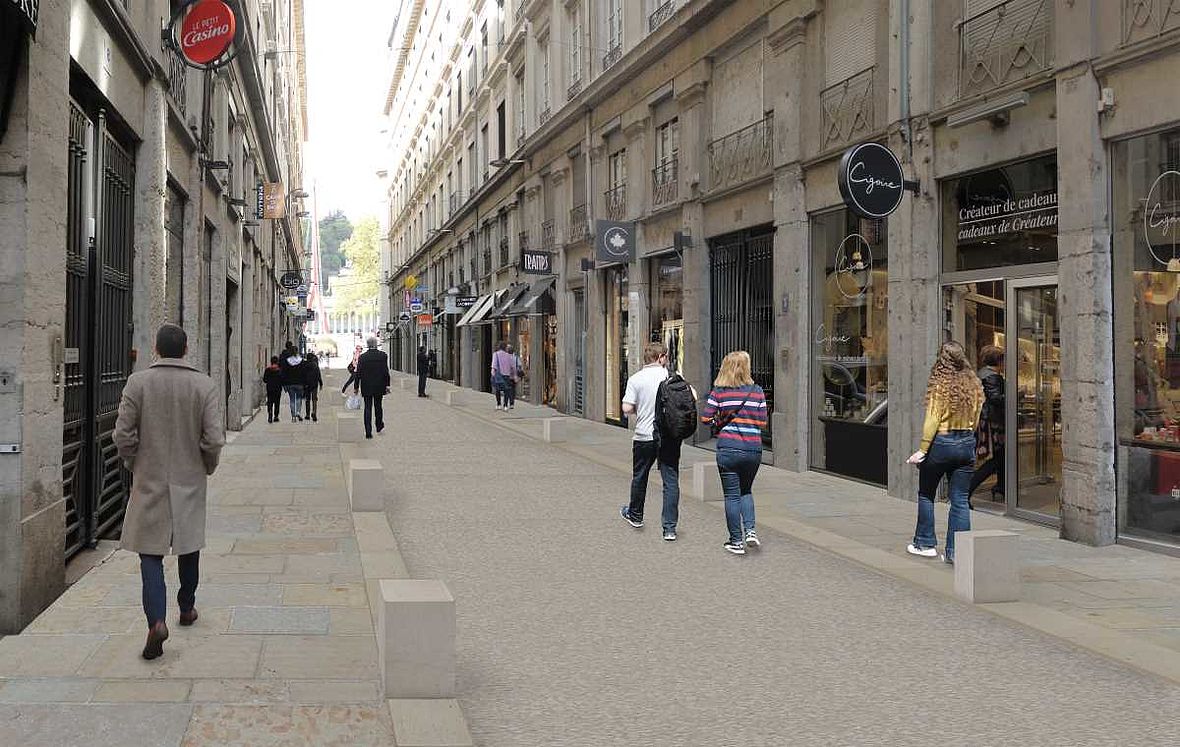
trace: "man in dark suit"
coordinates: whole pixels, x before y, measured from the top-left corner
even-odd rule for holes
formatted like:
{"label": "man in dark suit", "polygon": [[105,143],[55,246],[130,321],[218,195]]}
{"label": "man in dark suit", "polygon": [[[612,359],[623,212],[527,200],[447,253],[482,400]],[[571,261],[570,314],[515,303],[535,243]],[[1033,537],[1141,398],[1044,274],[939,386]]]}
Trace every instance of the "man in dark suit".
{"label": "man in dark suit", "polygon": [[358,357],[356,376],[360,383],[360,391],[364,401],[364,423],[367,440],[373,438],[373,416],[375,411],[377,433],[381,433],[384,428],[382,405],[382,397],[389,392],[390,374],[387,355],[377,348],[378,342],[376,338],[370,336],[367,340],[368,349]]}
{"label": "man in dark suit", "polygon": [[426,390],[427,378],[430,372],[430,361],[425,346],[419,346],[417,355],[418,393],[418,397],[426,397]]}

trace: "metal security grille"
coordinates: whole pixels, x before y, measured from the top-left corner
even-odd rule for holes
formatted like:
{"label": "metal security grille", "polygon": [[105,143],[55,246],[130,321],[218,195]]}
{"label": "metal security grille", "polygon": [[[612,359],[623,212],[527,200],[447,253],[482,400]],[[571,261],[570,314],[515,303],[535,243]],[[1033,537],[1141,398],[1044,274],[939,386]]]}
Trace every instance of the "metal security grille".
{"label": "metal security grille", "polygon": [[[70,107],[67,236],[67,294],[65,336],[63,454],[63,491],[66,502],[66,557],[119,529],[129,493],[129,476],[118,457],[112,436],[123,386],[130,374],[134,167],[133,157],[105,130],[103,119],[93,122],[77,104]],[[92,217],[95,237],[88,231]]]}
{"label": "metal security grille", "polygon": [[[735,350],[745,350],[750,354],[753,379],[765,390],[768,412],[773,411],[774,393],[774,378],[773,237],[773,228],[759,228],[709,239],[711,270],[711,316],[712,322],[711,379],[715,377],[726,354]],[[767,446],[772,443],[769,426],[763,439]]]}

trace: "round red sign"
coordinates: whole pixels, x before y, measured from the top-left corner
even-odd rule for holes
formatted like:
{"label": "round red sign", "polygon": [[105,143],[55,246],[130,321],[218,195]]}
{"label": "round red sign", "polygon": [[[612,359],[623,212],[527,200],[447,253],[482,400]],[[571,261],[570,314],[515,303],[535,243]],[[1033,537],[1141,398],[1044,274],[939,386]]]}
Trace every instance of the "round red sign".
{"label": "round red sign", "polygon": [[181,25],[179,40],[182,52],[187,59],[196,64],[207,64],[221,57],[229,47],[235,37],[236,29],[236,19],[232,10],[221,0],[200,0],[189,9]]}

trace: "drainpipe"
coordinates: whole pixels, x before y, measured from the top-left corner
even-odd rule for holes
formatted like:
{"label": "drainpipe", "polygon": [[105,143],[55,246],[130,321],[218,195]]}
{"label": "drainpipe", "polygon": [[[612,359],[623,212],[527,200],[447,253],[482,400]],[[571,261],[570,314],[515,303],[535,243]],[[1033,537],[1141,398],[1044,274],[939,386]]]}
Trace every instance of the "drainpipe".
{"label": "drainpipe", "polygon": [[899,0],[900,14],[900,44],[901,48],[899,65],[900,79],[899,91],[900,101],[900,125],[906,149],[907,161],[912,163],[913,152],[912,145],[912,136],[910,122],[910,17],[910,5],[909,0]]}

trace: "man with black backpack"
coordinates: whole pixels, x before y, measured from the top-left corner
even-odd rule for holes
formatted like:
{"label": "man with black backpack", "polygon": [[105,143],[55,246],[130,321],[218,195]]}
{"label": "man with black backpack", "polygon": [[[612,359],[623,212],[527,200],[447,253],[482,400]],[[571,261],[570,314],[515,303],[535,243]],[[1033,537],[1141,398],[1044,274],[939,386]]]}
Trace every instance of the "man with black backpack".
{"label": "man with black backpack", "polygon": [[652,466],[658,463],[663,484],[663,503],[662,520],[664,541],[676,541],[679,501],[679,466],[681,442],[695,431],[697,418],[695,394],[685,380],[678,375],[667,375],[667,348],[661,342],[648,342],[644,349],[644,368],[629,378],[622,404],[623,414],[634,415],[635,429],[633,440],[633,476],[629,505],[621,506],[620,515],[633,527],[641,529],[649,474]]}

